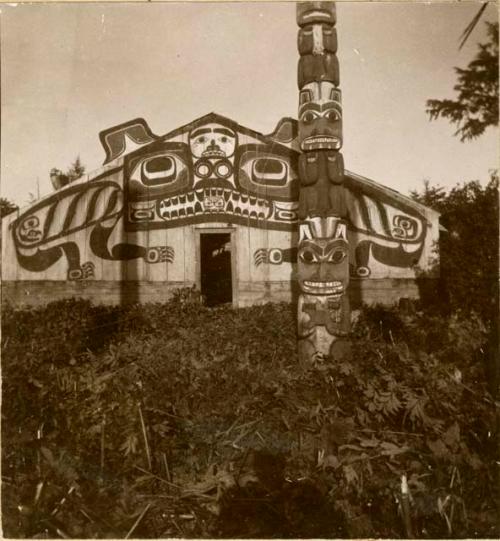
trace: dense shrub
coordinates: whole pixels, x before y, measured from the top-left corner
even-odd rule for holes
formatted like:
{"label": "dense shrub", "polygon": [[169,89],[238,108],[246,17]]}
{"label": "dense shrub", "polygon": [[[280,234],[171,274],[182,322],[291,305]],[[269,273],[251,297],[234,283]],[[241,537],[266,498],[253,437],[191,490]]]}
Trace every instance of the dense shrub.
{"label": "dense shrub", "polygon": [[[448,191],[441,187],[432,186],[426,181],[422,192],[414,191],[410,194],[415,200],[436,210],[441,213],[440,222],[445,229],[440,232],[439,246],[435,246],[437,254],[436,263],[440,270],[439,290],[438,295],[429,295],[428,299],[435,308],[448,314],[458,310],[480,314],[484,321],[498,322],[499,238],[499,214],[498,173],[494,171],[487,186],[482,186],[477,180],[458,184]],[[423,286],[428,284],[422,279]]]}
{"label": "dense shrub", "polygon": [[337,363],[327,360],[302,367],[296,360],[295,309],[283,303],[236,310],[226,307],[207,309],[192,296],[181,293],[171,303],[120,308],[94,307],[83,301],[55,302],[44,309],[4,312],[2,348],[3,401],[2,414],[3,528],[7,536],[104,537],[222,536],[227,537],[406,537],[401,514],[401,475],[408,477],[412,526],[417,537],[496,537],[494,402],[488,393],[482,361],[485,332],[479,319],[405,314],[379,307],[364,310],[352,334],[352,357]]}

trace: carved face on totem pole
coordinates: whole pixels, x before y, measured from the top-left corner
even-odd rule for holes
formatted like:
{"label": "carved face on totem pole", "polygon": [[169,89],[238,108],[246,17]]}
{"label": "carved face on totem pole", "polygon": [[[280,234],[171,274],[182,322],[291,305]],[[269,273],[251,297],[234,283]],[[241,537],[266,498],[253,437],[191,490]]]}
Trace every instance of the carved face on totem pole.
{"label": "carved face on totem pole", "polygon": [[329,24],[312,24],[299,29],[298,36],[298,40],[297,44],[299,53],[302,56],[311,54],[316,55],[327,53],[336,53],[337,49],[337,36],[335,28]]}
{"label": "carved face on totem pole", "polygon": [[312,2],[299,2],[297,5],[297,22],[298,26],[303,27],[311,24],[326,23],[333,26],[336,22],[336,8],[334,2],[310,1]]}
{"label": "carved face on totem pole", "polygon": [[349,276],[349,260],[348,243],[343,237],[333,239],[315,239],[305,240],[300,243],[298,250],[298,264],[299,286],[304,293],[315,295],[342,295],[347,288]]}
{"label": "carved face on totem pole", "polygon": [[346,230],[346,224],[337,218],[330,217],[326,218],[312,218],[301,226],[297,257],[299,286],[304,293],[312,295],[342,295],[346,290],[349,280],[349,253]]}
{"label": "carved face on totem pole", "polygon": [[301,241],[298,246],[298,280],[301,291],[298,302],[298,315],[299,359],[310,360],[317,354],[326,355],[330,354],[336,359],[339,355],[334,350],[336,344],[340,344],[339,338],[348,334],[350,327],[350,312],[347,291],[349,279],[349,263],[348,244],[346,238],[346,224],[337,218],[332,217],[309,219],[300,226]]}
{"label": "carved face on totem pole", "polygon": [[334,150],[340,149],[342,145],[342,122],[341,93],[331,82],[314,82],[308,84],[301,90],[299,101],[299,140],[300,146],[303,151],[321,150],[325,149]]}

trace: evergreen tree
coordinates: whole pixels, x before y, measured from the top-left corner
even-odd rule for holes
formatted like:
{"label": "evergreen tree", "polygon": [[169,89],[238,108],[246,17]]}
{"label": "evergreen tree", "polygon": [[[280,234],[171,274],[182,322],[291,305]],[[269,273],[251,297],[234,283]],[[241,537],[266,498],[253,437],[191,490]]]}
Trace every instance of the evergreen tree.
{"label": "evergreen tree", "polygon": [[5,198],[1,197],[0,198],[0,218],[2,218],[18,210],[18,206],[16,205],[12,202]]}
{"label": "evergreen tree", "polygon": [[82,177],[86,169],[85,167],[81,162],[79,154],[71,165],[66,174],[70,179],[70,181],[78,179],[78,178]]}
{"label": "evergreen tree", "polygon": [[454,134],[460,136],[461,141],[471,140],[481,135],[489,126],[498,126],[499,114],[499,58],[499,23],[487,23],[489,41],[479,45],[479,50],[476,56],[465,69],[456,67],[457,83],[454,88],[458,94],[456,99],[431,99],[427,100],[427,111],[432,121],[438,118],[446,118],[459,127]]}

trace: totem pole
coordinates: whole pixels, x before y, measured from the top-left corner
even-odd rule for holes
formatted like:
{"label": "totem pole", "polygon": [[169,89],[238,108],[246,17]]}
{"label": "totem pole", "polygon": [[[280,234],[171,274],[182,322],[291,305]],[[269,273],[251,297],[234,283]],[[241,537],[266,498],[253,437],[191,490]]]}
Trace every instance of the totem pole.
{"label": "totem pole", "polygon": [[339,66],[337,56],[336,11],[334,2],[302,2],[297,4],[298,48],[300,56],[298,67],[299,104],[298,115],[298,135],[301,152],[299,159],[299,174],[300,180],[299,207],[298,280],[300,291],[298,303],[298,344],[300,361],[304,361],[331,356],[334,360],[344,355],[349,348],[349,342],[344,338],[350,330],[350,313],[347,289],[349,282],[349,255],[347,233],[347,207],[343,157],[340,151],[342,144],[342,120],[341,93],[339,89]]}

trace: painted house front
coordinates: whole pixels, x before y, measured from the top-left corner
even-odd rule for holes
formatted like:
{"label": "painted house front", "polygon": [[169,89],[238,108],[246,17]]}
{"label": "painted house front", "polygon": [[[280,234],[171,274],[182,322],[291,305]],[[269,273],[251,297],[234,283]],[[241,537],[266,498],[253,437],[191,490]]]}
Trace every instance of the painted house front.
{"label": "painted house front", "polygon": [[[52,179],[56,191],[28,207],[4,218],[2,225],[2,299],[14,305],[41,304],[61,298],[80,297],[107,304],[165,301],[177,288],[194,286],[202,291],[210,305],[227,301],[238,307],[270,301],[290,301],[295,299],[299,193],[297,122],[291,119],[281,119],[272,135],[263,135],[213,112],[163,136],[154,136],[144,120],[137,119],[101,132],[100,138],[107,156],[102,169],[67,185],[55,174]],[[346,171],[350,282],[353,307],[362,302],[392,304],[402,297],[417,297],[416,271],[428,269],[439,234],[439,214],[380,184]]]}

